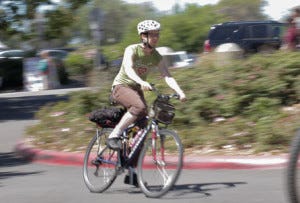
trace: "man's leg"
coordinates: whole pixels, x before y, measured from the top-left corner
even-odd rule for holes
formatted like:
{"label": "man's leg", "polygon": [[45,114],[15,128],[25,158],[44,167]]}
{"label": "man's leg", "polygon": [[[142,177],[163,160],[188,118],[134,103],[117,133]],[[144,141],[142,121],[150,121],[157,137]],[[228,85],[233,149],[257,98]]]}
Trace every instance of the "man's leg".
{"label": "man's leg", "polygon": [[120,121],[116,126],[110,135],[107,141],[107,144],[110,148],[117,149],[121,147],[121,144],[119,138],[120,136],[127,127],[135,122],[139,115],[144,115],[147,109],[144,97],[142,91],[133,90],[130,87],[119,85],[114,88],[112,95],[113,99],[119,104],[127,108],[128,111],[125,113]]}
{"label": "man's leg", "polygon": [[114,149],[118,149],[121,147],[121,143],[120,142],[119,137],[126,128],[136,120],[137,116],[132,115],[130,112],[126,112],[123,116],[120,121],[116,126],[112,132],[109,136],[107,141],[107,145],[111,148]]}

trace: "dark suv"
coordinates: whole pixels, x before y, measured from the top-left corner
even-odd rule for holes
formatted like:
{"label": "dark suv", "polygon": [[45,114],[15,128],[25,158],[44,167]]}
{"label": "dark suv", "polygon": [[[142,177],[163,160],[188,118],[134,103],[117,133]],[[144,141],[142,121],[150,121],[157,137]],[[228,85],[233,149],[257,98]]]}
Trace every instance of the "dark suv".
{"label": "dark suv", "polygon": [[204,52],[210,52],[219,45],[226,43],[234,43],[238,45],[242,48],[245,53],[253,53],[267,51],[272,51],[280,48],[282,41],[282,29],[285,24],[275,21],[240,21],[236,22],[227,22],[211,26],[207,39],[204,44]]}

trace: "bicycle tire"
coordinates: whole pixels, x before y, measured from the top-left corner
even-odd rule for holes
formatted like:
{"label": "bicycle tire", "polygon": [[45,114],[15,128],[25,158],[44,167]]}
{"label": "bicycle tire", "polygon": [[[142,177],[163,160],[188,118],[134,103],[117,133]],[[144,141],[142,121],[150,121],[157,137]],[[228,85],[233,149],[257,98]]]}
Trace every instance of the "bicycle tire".
{"label": "bicycle tire", "polygon": [[296,134],[293,140],[292,141],[290,149],[290,153],[287,168],[287,190],[289,199],[291,203],[299,203],[300,201],[300,167],[299,169],[300,163],[300,129],[298,129]]}
{"label": "bicycle tire", "polygon": [[109,188],[115,180],[117,176],[116,164],[118,155],[117,156],[117,151],[112,150],[107,147],[105,142],[112,129],[108,128],[102,130],[99,135],[100,136],[95,135],[88,145],[85,155],[84,159],[83,172],[84,181],[86,185],[91,192],[99,193],[103,192]]}
{"label": "bicycle tire", "polygon": [[[139,186],[145,195],[152,198],[158,198],[166,194],[173,186],[176,182],[179,176],[182,169],[183,163],[183,147],[180,139],[177,133],[173,131],[166,129],[161,129],[158,133],[158,139],[156,139],[156,145],[155,149],[156,157],[156,162],[153,153],[152,155],[152,150],[153,142],[152,138],[145,140],[144,146],[139,156],[138,164],[137,169],[138,182]],[[164,152],[161,151],[162,144],[164,144]]]}

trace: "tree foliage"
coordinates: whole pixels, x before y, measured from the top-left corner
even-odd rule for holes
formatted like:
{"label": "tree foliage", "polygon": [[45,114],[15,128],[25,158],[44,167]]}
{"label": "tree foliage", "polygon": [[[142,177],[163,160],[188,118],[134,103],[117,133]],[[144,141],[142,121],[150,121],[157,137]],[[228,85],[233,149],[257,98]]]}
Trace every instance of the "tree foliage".
{"label": "tree foliage", "polygon": [[[77,8],[89,1],[87,0],[86,1],[80,0],[73,0],[68,3],[64,10],[55,3],[50,0],[17,0],[13,1],[6,1],[0,2],[0,39],[4,40],[9,42],[11,38],[17,38],[21,39],[28,38],[33,38],[39,35],[36,33],[35,26],[36,26],[34,22],[37,15],[38,9],[41,6],[50,5],[54,8],[51,11],[47,12],[48,24],[45,26],[47,30],[43,35],[48,39],[52,39],[56,34],[56,38],[63,36],[61,30],[71,25],[72,16],[68,15],[72,13],[72,8]],[[14,47],[21,42],[13,42],[16,44],[11,46]],[[17,37],[14,35],[19,35]]]}
{"label": "tree foliage", "polygon": [[[163,28],[160,43],[163,46],[169,46],[175,50],[185,50],[191,52],[198,52],[202,50],[203,43],[212,24],[220,23],[225,21],[242,20],[260,20],[268,18],[263,14],[262,10],[266,4],[266,0],[255,0],[251,1],[237,0],[221,0],[218,4],[212,5],[200,6],[197,4],[186,4],[185,7],[180,7],[178,3],[173,7],[172,12],[166,13],[161,13],[154,8],[153,4],[149,2],[137,4],[128,4],[121,0],[64,0],[62,4],[57,5],[50,0],[16,0],[2,8],[0,6],[0,32],[2,40],[6,40],[6,38],[12,38],[14,34],[20,33],[28,38],[33,38],[39,36],[36,29],[32,28],[25,31],[20,29],[25,27],[22,23],[35,20],[37,8],[42,5],[48,4],[53,6],[53,10],[47,11],[45,25],[45,32],[43,36],[45,40],[52,40],[56,38],[60,39],[66,43],[71,37],[80,37],[86,39],[91,39],[88,16],[91,10],[96,7],[100,8],[105,14],[104,20],[102,45],[113,45],[118,44],[117,46],[123,48],[130,43],[135,43],[139,41],[136,31],[136,25],[139,21],[147,19],[153,19],[161,21]],[[24,36],[16,38],[24,39]]]}
{"label": "tree foliage", "polygon": [[155,8],[151,4],[147,3],[141,4],[126,4],[120,0],[112,0],[108,1],[102,0],[95,0],[93,6],[87,5],[85,7],[81,8],[81,12],[80,16],[81,20],[77,22],[75,28],[78,29],[78,28],[83,29],[84,37],[89,39],[90,35],[89,28],[88,29],[89,22],[85,15],[88,15],[91,9],[97,7],[101,9],[104,13],[104,27],[102,28],[104,31],[104,35],[103,44],[111,43],[111,42],[115,43],[119,43],[123,38],[124,33],[125,33],[128,26],[133,20],[137,19],[148,18],[152,18],[155,16],[156,12]]}
{"label": "tree foliage", "polygon": [[74,10],[72,11],[76,10],[87,3],[91,1],[89,0],[65,0],[70,6],[71,10]]}
{"label": "tree foliage", "polygon": [[48,20],[47,26],[45,32],[45,37],[48,39],[55,39],[59,37],[57,36],[64,36],[68,33],[66,33],[64,28],[70,26],[73,21],[73,16],[70,10],[63,7],[59,7],[58,9],[51,11],[46,14],[46,17]]}
{"label": "tree foliage", "polygon": [[182,12],[178,13],[174,15],[166,16],[161,18],[161,22],[163,25],[162,35],[161,40],[161,44],[171,47],[176,50],[186,50],[190,52],[198,52],[207,35],[211,24],[214,24],[220,17],[215,11],[214,6],[204,6],[200,7],[195,5],[190,5]]}
{"label": "tree foliage", "polygon": [[250,20],[262,20],[266,19],[266,15],[263,14],[263,10],[262,10],[267,4],[268,3],[264,0],[254,0],[250,1],[236,0],[222,0],[216,5],[218,13],[222,14],[224,18],[231,21]]}
{"label": "tree foliage", "polygon": [[[264,0],[245,1],[241,0],[222,0],[216,5],[212,5],[200,6],[196,4],[186,4],[185,8],[181,9],[178,5],[174,7],[174,14],[164,15],[153,19],[159,19],[163,27],[160,41],[160,45],[164,46],[168,46],[176,50],[185,50],[189,52],[201,52],[203,44],[208,34],[211,25],[227,21],[240,20],[261,20],[266,18],[262,11],[263,7],[267,4]],[[123,48],[127,42],[127,44],[135,42],[138,42],[138,38],[136,34],[135,27],[138,19],[128,26],[130,26],[125,34],[123,42]]]}

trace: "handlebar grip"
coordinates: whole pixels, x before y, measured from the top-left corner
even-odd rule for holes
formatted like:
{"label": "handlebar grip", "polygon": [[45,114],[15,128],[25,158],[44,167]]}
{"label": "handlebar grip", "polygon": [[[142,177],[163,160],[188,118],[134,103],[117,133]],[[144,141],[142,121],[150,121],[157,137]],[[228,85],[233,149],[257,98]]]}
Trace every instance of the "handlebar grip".
{"label": "handlebar grip", "polygon": [[180,95],[176,93],[174,93],[171,97],[178,99],[180,99]]}
{"label": "handlebar grip", "polygon": [[151,92],[152,91],[158,92],[157,88],[156,88],[154,83],[150,83],[150,84],[152,88]]}
{"label": "handlebar grip", "polygon": [[157,88],[156,88],[154,83],[150,83],[150,84],[152,88],[151,92],[152,91],[156,92],[156,93],[159,97],[167,99],[167,100],[171,98],[180,99],[180,98],[179,94],[175,93],[170,95],[163,95],[159,94],[159,92]]}

